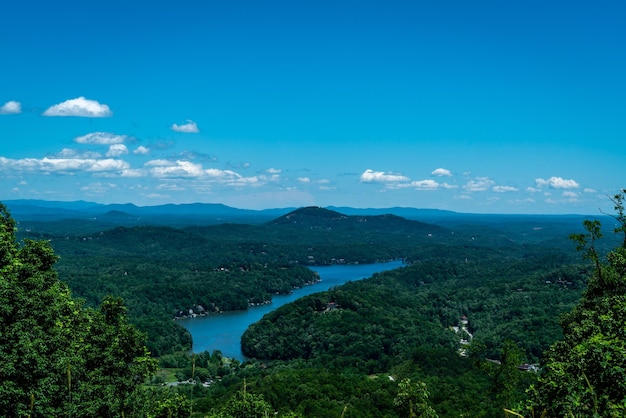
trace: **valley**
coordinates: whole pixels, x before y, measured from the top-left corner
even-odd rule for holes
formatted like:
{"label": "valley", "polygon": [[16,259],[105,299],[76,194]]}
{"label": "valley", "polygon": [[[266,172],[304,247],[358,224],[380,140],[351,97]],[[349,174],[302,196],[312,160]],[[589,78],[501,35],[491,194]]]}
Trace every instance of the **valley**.
{"label": "valley", "polygon": [[[209,413],[232,397],[245,379],[248,389],[269,402],[279,412],[296,411],[303,416],[398,416],[393,401],[398,382],[407,379],[424,382],[431,393],[431,405],[440,416],[497,416],[502,409],[526,398],[525,390],[538,374],[526,371],[502,387],[490,383],[490,371],[479,365],[488,359],[501,359],[514,347],[517,363],[539,363],[545,350],[562,336],[558,318],[577,304],[591,274],[567,236],[581,229],[581,216],[495,216],[421,212],[428,222],[392,214],[349,215],[326,208],[311,207],[295,209],[260,223],[260,214],[250,214],[249,223],[196,224],[198,217],[188,218],[182,213],[157,210],[161,224],[128,224],[129,217],[121,213],[96,220],[92,209],[84,213],[53,210],[73,217],[46,220],[39,208],[30,216],[22,204],[18,215],[20,239],[46,239],[61,258],[56,266],[60,279],[68,284],[74,296],[84,299],[88,306],[97,307],[108,294],[123,297],[131,323],[147,335],[147,347],[163,368],[151,383],[194,380],[206,383],[192,396],[196,413]],[[241,353],[214,345],[209,351],[188,352],[196,344],[189,329],[204,318],[173,321],[174,316],[200,309],[208,318],[259,309],[253,305],[269,306],[266,314],[258,316],[241,336]],[[297,294],[297,289],[317,281],[316,266],[366,265],[402,259],[401,267],[318,291],[310,284],[305,295],[274,309],[270,302],[279,295]],[[471,337],[471,342],[449,330],[460,326]],[[188,398],[183,385],[168,389]],[[598,248],[607,249],[615,243],[610,239]]]}

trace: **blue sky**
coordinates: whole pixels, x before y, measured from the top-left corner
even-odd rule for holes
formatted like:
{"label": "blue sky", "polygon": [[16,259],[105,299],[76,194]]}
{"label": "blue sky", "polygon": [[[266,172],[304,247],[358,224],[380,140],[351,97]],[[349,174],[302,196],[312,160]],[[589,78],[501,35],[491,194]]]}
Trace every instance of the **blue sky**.
{"label": "blue sky", "polygon": [[27,1],[4,4],[0,19],[0,199],[85,200],[104,203],[156,204],[206,202],[253,209],[309,205],[367,207],[407,206],[484,213],[596,213],[612,210],[608,197],[626,186],[626,24],[626,6],[617,1],[582,2],[574,1],[297,1]]}

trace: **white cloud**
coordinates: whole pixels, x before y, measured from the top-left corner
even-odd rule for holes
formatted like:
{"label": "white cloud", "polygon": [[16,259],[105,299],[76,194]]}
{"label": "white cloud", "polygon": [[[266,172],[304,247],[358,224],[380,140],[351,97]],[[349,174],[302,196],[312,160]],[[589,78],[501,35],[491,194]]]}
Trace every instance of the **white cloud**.
{"label": "white cloud", "polygon": [[206,163],[209,162],[213,162],[217,161],[217,157],[205,153],[185,150],[177,154],[176,158],[180,160],[185,160],[202,161]]}
{"label": "white cloud", "polygon": [[168,199],[171,197],[168,195],[156,193],[150,193],[145,195],[147,198],[154,199]]}
{"label": "white cloud", "polygon": [[193,163],[189,161],[179,160],[175,161],[163,160],[153,160],[145,163],[145,167],[149,167],[148,174],[153,177],[161,179],[183,178],[187,178],[230,186],[253,186],[261,184],[261,180],[267,180],[264,175],[260,178],[255,176],[251,177],[245,177],[234,171],[211,168],[204,169],[201,164]]}
{"label": "white cloud", "polygon": [[58,104],[53,105],[43,112],[43,116],[58,116],[65,117],[69,116],[84,117],[107,117],[112,116],[112,112],[108,106],[104,104],[100,104],[98,101],[87,99],[82,96],[77,98],[68,100]]}
{"label": "white cloud", "polygon": [[152,160],[145,163],[144,166],[151,167],[171,166],[177,165],[175,164],[177,163],[168,160],[158,159],[156,160]]}
{"label": "white cloud", "polygon": [[596,193],[596,190],[591,188],[585,188],[583,191],[583,192],[588,193]]}
{"label": "white cloud", "polygon": [[570,191],[564,191],[562,194],[563,197],[572,198],[576,198],[578,197],[578,193]]}
{"label": "white cloud", "polygon": [[492,190],[495,192],[502,193],[511,192],[515,192],[520,191],[516,188],[511,186],[494,186]]}
{"label": "white cloud", "polygon": [[466,194],[462,194],[454,197],[455,199],[466,200],[471,200],[473,199],[470,195]]}
{"label": "white cloud", "polygon": [[451,171],[443,168],[438,168],[431,172],[431,175],[435,176],[444,177],[451,177],[452,175]]}
{"label": "white cloud", "polygon": [[138,169],[123,169],[121,173],[121,177],[126,177],[133,178],[144,177],[146,174],[144,170]]}
{"label": "white cloud", "polygon": [[576,188],[580,187],[576,181],[572,179],[565,179],[558,177],[553,176],[546,180],[538,177],[535,181],[537,187],[543,187],[545,186],[556,189],[569,189]]}
{"label": "white cloud", "polygon": [[261,178],[259,179],[271,181],[275,182],[280,181],[281,178],[279,174],[273,174],[268,177],[264,175],[258,177]]}
{"label": "white cloud", "polygon": [[21,113],[22,109],[21,108],[21,103],[16,101],[8,101],[1,107],[0,108],[0,114],[6,115],[11,114],[17,114]]}
{"label": "white cloud", "polygon": [[466,191],[475,192],[484,191],[494,186],[495,182],[487,177],[479,177],[475,180],[471,180],[466,183],[463,187]]}
{"label": "white cloud", "polygon": [[282,170],[273,168],[271,168],[267,170],[268,173],[273,174],[279,174],[283,171]]}
{"label": "white cloud", "polygon": [[195,122],[191,120],[187,120],[185,124],[183,124],[179,125],[174,123],[171,127],[172,130],[177,132],[190,133],[198,133],[199,131],[196,122]]}
{"label": "white cloud", "polygon": [[210,168],[205,170],[205,172],[209,177],[217,179],[234,178],[238,178],[242,177],[241,175],[233,171],[229,170],[222,170],[220,169]]}
{"label": "white cloud", "polygon": [[182,191],[187,190],[186,188],[181,186],[181,185],[174,182],[165,182],[156,186],[157,190],[177,191]]}
{"label": "white cloud", "polygon": [[511,201],[511,203],[518,205],[522,204],[526,204],[535,203],[536,201],[532,198],[527,198],[523,199],[516,199]]}
{"label": "white cloud", "polygon": [[237,176],[230,178],[223,179],[219,182],[225,185],[233,187],[240,187],[247,186],[256,187],[260,186],[265,183],[259,178],[255,176],[249,177],[244,177],[238,174]]}
{"label": "white cloud", "polygon": [[97,152],[87,151],[80,151],[73,149],[67,148],[63,148],[60,152],[55,155],[55,157],[60,158],[73,158],[90,159],[94,159],[101,158],[101,154]]}
{"label": "white cloud", "polygon": [[145,165],[154,167],[149,172],[155,177],[160,178],[183,177],[201,177],[205,174],[201,164],[198,164],[187,161],[179,160],[175,162],[171,162],[166,160],[154,160],[147,163]]}
{"label": "white cloud", "polygon": [[129,164],[122,160],[113,159],[109,158],[105,159],[57,159],[55,160],[44,158],[43,163],[56,169],[61,170],[79,170],[92,172],[109,171],[120,171],[129,168]]}
{"label": "white cloud", "polygon": [[110,145],[109,149],[106,155],[108,157],[117,157],[126,154],[128,154],[128,150],[126,146],[123,144],[112,144],[114,145]]}
{"label": "white cloud", "polygon": [[385,182],[402,182],[410,180],[408,177],[400,175],[382,172],[375,172],[371,169],[367,169],[362,173],[360,177],[360,181],[364,183]]}
{"label": "white cloud", "polygon": [[431,179],[426,179],[428,180],[412,181],[410,184],[410,186],[420,190],[433,190],[437,189],[441,185],[435,181]]}
{"label": "white cloud", "polygon": [[149,153],[150,152],[149,148],[143,146],[139,146],[132,152],[135,154],[140,155],[144,155]]}
{"label": "white cloud", "polygon": [[[258,177],[254,176],[250,177],[245,177],[233,171],[210,168],[204,171],[210,180],[224,185],[236,187],[251,186],[258,186],[263,184],[264,176]],[[273,175],[271,180],[274,180]]]}
{"label": "white cloud", "polygon": [[298,181],[302,183],[310,183],[311,181],[312,180],[308,177],[301,177],[297,178]]}
{"label": "white cloud", "polygon": [[41,159],[27,158],[18,160],[8,159],[4,157],[0,157],[0,168],[5,168],[13,170],[51,172],[62,172],[75,171],[96,172],[121,171],[130,168],[129,164],[122,160],[113,159],[75,158],[52,158],[46,157]]}
{"label": "white cloud", "polygon": [[80,137],[76,137],[74,140],[75,142],[83,144],[91,144],[106,145],[119,144],[124,143],[128,136],[104,132],[93,132]]}
{"label": "white cloud", "polygon": [[119,186],[113,183],[93,183],[86,186],[81,187],[80,190],[90,195],[104,195],[109,193],[113,190],[119,189]]}

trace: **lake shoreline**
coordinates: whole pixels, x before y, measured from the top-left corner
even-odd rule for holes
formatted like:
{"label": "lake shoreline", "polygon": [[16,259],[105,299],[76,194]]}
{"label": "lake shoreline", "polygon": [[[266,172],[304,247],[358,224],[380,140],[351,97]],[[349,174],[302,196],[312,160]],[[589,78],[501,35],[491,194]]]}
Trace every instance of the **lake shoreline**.
{"label": "lake shoreline", "polygon": [[[246,309],[222,310],[211,312],[205,311],[205,312],[189,314],[181,314],[181,311],[174,315],[173,320],[176,321],[194,319],[199,319],[216,315],[220,315],[229,312],[244,312],[252,308],[256,308],[273,304],[273,297],[272,299],[258,303],[249,303]],[[401,262],[403,266],[405,263],[404,258],[393,259],[393,260],[371,263],[361,263],[357,262],[351,263],[340,263],[320,265],[314,265],[306,267],[317,273],[316,268],[323,268],[337,266],[363,266],[384,264]],[[295,287],[288,293],[275,293],[275,296],[285,296],[293,294],[294,292],[302,289],[305,287],[317,285],[323,281],[318,272],[317,280],[305,283],[300,287]],[[367,277],[361,278],[366,279]]]}
{"label": "lake shoreline", "polygon": [[399,268],[405,265],[402,259],[382,263],[362,264],[343,264],[309,267],[320,275],[320,281],[308,286],[304,286],[286,295],[275,295],[271,303],[236,311],[225,311],[176,321],[190,332],[193,342],[191,352],[197,353],[199,352],[219,350],[226,357],[233,358],[243,361],[247,359],[241,351],[240,339],[247,328],[253,323],[258,321],[266,314],[286,304],[308,295],[326,291],[333,287],[342,285],[351,281],[366,279],[380,272]]}

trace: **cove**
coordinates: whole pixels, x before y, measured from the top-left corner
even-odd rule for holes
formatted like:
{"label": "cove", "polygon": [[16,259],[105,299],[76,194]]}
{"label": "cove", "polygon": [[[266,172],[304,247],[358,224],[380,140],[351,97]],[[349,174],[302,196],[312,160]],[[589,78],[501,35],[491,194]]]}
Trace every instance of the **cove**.
{"label": "cove", "polygon": [[245,357],[241,351],[240,338],[249,325],[260,320],[265,314],[274,310],[283,305],[310,294],[325,291],[335,286],[341,285],[349,281],[355,281],[370,277],[376,273],[397,268],[403,265],[401,259],[384,263],[320,266],[309,267],[318,273],[321,279],[318,283],[294,290],[290,295],[274,295],[271,304],[248,308],[244,311],[232,311],[201,317],[179,320],[178,322],[191,333],[193,340],[192,352],[199,352],[220,350],[224,356],[244,361]]}

